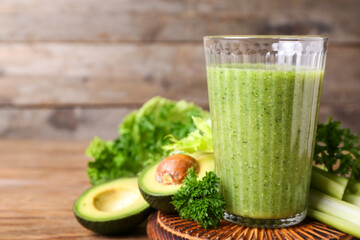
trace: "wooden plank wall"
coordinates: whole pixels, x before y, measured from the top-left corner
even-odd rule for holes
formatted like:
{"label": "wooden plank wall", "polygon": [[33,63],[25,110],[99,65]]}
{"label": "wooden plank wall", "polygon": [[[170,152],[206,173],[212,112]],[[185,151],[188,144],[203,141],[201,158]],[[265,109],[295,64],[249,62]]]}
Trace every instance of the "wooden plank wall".
{"label": "wooden plank wall", "polygon": [[208,0],[75,0],[0,0],[0,138],[81,139],[89,139],[96,135],[111,139],[117,135],[117,126],[123,116],[153,96],[160,95],[177,100],[184,99],[197,103],[204,107],[208,106],[202,39],[203,35],[238,34],[326,34],[331,37],[320,114],[321,122],[331,115],[360,134],[360,0],[228,0],[224,1]]}

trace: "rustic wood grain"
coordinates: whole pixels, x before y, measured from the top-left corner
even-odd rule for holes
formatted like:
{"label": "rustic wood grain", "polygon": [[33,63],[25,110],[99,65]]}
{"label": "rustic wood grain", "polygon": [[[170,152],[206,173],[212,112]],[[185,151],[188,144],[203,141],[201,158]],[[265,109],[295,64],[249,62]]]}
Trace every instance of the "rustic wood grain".
{"label": "rustic wood grain", "polygon": [[144,45],[130,44],[64,44],[60,43],[42,44],[37,43],[32,45],[22,44],[10,44],[0,45],[0,105],[30,105],[95,104],[141,104],[153,96],[160,95],[177,99],[183,98],[200,103],[207,103],[207,96],[203,47],[199,44],[182,44],[174,46],[170,44],[148,44]]}
{"label": "rustic wood grain", "polygon": [[[177,100],[184,99],[208,107],[202,36],[207,35],[234,34],[328,34],[331,38],[321,105],[328,104],[326,112],[334,115],[360,133],[359,110],[353,105],[360,105],[360,29],[358,25],[360,18],[360,2],[356,0],[290,0],[229,0],[225,1],[191,0],[151,0],[109,0],[105,2],[94,0],[31,0],[0,0],[0,138],[90,139],[95,134],[111,139],[116,135],[113,130],[121,118],[131,109],[138,107],[151,97],[159,95]],[[100,107],[107,107],[103,112]]]}
{"label": "rustic wood grain", "polygon": [[[51,105],[62,106],[70,104],[97,105],[115,104],[120,105],[142,104],[153,96],[159,95],[177,100],[186,99],[201,105],[208,105],[205,64],[203,48],[202,44],[145,44],[141,45],[133,44],[91,44],[37,43],[35,44],[10,44],[0,45],[0,106],[38,106]],[[360,47],[334,46],[330,44],[322,99],[323,103],[360,103],[360,68],[355,66],[360,65]]]}
{"label": "rustic wood grain", "polygon": [[198,1],[188,0],[173,1],[169,0],[142,1],[138,0],[108,0],[100,5],[98,0],[54,0],[50,1],[42,0],[22,0],[12,1],[0,1],[0,19],[1,25],[0,40],[5,41],[201,41],[202,35],[237,34],[330,34],[334,42],[360,42],[360,31],[358,25],[360,18],[360,3],[356,0],[337,0],[333,1],[321,0],[314,1],[310,0],[262,0],[252,1],[246,0],[210,1],[202,0]]}
{"label": "rustic wood grain", "polygon": [[[99,136],[106,139],[115,139],[118,135],[117,128],[123,117],[134,108],[110,107],[95,108],[89,107],[65,107],[63,108],[43,108],[39,109],[33,108],[6,108],[0,109],[0,138],[7,139],[30,139],[35,137],[39,139],[87,140],[91,140],[94,136]],[[360,135],[360,104],[356,103],[350,104],[331,104],[321,103],[320,110],[319,120],[324,123],[330,115],[336,120],[342,121],[342,127],[347,127]]]}
{"label": "rustic wood grain", "polygon": [[45,108],[41,109],[15,108],[0,108],[0,138],[30,139],[35,137],[39,139],[65,139],[63,140],[92,139],[95,135],[107,139],[115,139],[118,135],[118,126],[124,116],[134,109],[130,108],[116,108],[112,107],[100,108],[93,108],[71,107],[69,108]]}
{"label": "rustic wood grain", "polygon": [[[0,201],[0,240],[40,239],[44,240],[77,239],[91,240],[110,239],[95,234],[81,227],[76,221],[72,213],[72,205],[76,199],[89,185],[85,170],[87,159],[83,153],[88,142],[32,141],[9,140],[0,142],[0,190],[1,194]],[[145,223],[133,232],[125,236],[121,236],[111,239],[138,240],[148,239],[145,230]]]}
{"label": "rustic wood grain", "polygon": [[[0,239],[8,240],[39,239],[88,239],[92,240],[99,239],[109,239],[90,232],[79,225],[72,213],[72,206],[75,200],[84,190],[90,186],[85,172],[87,159],[83,153],[87,142],[8,141],[0,141],[0,190],[1,194],[0,201]],[[146,240],[145,224],[132,233],[125,236],[121,236],[115,239],[134,240]]]}

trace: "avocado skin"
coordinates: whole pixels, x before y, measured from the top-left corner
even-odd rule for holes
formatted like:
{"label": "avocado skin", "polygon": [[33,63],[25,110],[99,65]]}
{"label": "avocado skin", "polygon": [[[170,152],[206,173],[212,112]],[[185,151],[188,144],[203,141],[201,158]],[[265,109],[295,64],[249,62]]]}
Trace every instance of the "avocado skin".
{"label": "avocado skin", "polygon": [[82,218],[74,213],[77,220],[82,226],[94,232],[104,235],[116,235],[127,232],[132,229],[136,227],[147,219],[147,218],[154,210],[153,208],[149,207],[138,213],[134,215],[124,218],[107,221],[93,221]]}
{"label": "avocado skin", "polygon": [[173,195],[159,196],[155,196],[147,194],[146,191],[143,190],[140,184],[139,185],[139,189],[143,197],[150,205],[152,207],[155,209],[159,210],[164,213],[177,213],[177,211],[175,209],[173,204],[171,203]]}

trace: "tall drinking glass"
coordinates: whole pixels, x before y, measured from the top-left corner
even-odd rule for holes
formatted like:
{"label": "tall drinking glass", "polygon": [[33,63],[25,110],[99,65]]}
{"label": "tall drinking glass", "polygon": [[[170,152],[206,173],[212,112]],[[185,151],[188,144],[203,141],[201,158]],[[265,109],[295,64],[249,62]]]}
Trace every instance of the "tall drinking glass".
{"label": "tall drinking glass", "polygon": [[255,227],[267,227],[272,228],[289,226],[301,222],[306,216],[313,153],[318,117],[318,113],[324,70],[328,38],[323,36],[209,36],[204,38],[210,108],[214,142],[215,166],[216,172],[221,178],[221,190],[226,202],[225,219],[235,223]]}

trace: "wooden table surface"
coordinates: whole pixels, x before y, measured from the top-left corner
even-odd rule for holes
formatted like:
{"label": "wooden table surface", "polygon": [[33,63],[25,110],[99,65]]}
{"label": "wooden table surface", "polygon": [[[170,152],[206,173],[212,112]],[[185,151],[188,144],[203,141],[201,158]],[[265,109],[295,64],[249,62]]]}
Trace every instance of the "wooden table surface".
{"label": "wooden table surface", "polygon": [[[72,206],[77,197],[90,185],[85,171],[88,158],[83,154],[88,142],[19,141],[0,141],[0,239],[10,240],[15,239],[87,239],[108,239],[95,234],[85,229],[78,224],[72,213]],[[111,239],[142,240],[147,239],[144,225],[132,233],[122,237],[111,238]]]}
{"label": "wooden table surface", "polygon": [[[84,153],[89,141],[83,142],[26,141],[10,140],[12,141],[0,141],[0,240],[49,239],[55,240],[66,239],[79,239],[96,240],[109,238],[97,235],[85,229],[78,224],[72,212],[72,206],[77,197],[90,186],[86,173],[86,167],[88,159]],[[145,223],[133,232],[125,236],[114,237],[110,239],[139,240],[147,240]]]}

